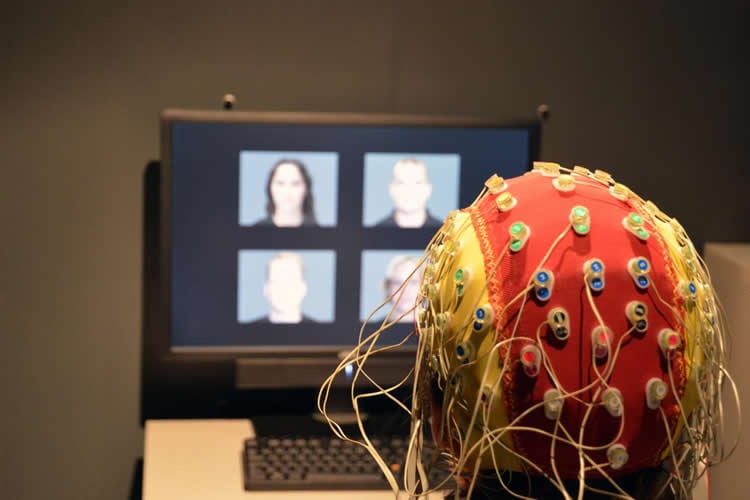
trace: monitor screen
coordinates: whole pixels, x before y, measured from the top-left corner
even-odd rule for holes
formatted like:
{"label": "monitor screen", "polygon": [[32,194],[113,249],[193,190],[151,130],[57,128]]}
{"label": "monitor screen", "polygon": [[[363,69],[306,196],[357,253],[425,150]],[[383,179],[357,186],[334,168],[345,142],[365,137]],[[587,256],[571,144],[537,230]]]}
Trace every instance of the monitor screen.
{"label": "monitor screen", "polygon": [[[471,203],[491,173],[510,178],[529,170],[538,148],[538,123],[499,123],[495,121],[444,117],[305,113],[213,112],[166,110],[161,117],[162,142],[158,244],[150,254],[160,265],[147,268],[146,287],[145,305],[152,311],[144,333],[144,391],[200,385],[209,392],[212,385],[237,388],[318,386],[337,364],[338,355],[357,344],[361,326],[373,331],[387,316],[398,320],[394,333],[406,335],[414,328],[412,314],[418,283],[417,263],[425,247],[450,211]],[[416,342],[412,340],[403,347],[407,364]],[[411,275],[399,298],[387,298]],[[274,377],[268,377],[268,362],[274,367]]]}

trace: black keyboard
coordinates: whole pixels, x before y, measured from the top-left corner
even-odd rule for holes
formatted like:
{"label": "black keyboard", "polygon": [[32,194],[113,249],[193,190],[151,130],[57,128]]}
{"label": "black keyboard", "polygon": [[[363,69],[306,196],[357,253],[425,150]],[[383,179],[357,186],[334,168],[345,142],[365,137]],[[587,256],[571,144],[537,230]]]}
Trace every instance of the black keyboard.
{"label": "black keyboard", "polygon": [[[262,437],[245,440],[243,457],[245,489],[249,491],[268,490],[390,490],[389,484],[374,459],[364,447],[332,437],[288,437]],[[408,442],[400,437],[372,438],[373,444],[393,472],[398,481],[402,485],[402,464],[407,452]],[[448,475],[437,467],[429,467],[430,486],[437,484]],[[432,456],[433,450],[423,452],[425,457]]]}

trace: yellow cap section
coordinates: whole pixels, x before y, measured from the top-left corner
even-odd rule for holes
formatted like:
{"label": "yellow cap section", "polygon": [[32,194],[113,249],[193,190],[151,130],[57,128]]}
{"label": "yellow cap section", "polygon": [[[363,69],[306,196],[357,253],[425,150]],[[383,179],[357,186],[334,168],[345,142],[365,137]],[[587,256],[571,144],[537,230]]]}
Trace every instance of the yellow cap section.
{"label": "yellow cap section", "polygon": [[[509,424],[502,394],[500,358],[496,344],[494,317],[489,302],[484,258],[468,212],[459,212],[446,225],[443,241],[431,253],[430,271],[423,276],[423,290],[432,293],[431,310],[435,321],[426,321],[432,328],[431,354],[439,360],[439,382],[444,393],[452,393],[455,400],[451,408],[443,408],[443,430],[447,422],[453,445],[461,445],[469,463],[473,463],[477,456],[482,456],[482,467],[521,471],[521,462],[513,453],[513,444],[510,434],[504,430]],[[478,321],[476,314],[478,308],[484,309],[480,314],[485,321]]]}
{"label": "yellow cap section", "polygon": [[[685,392],[680,402],[683,416],[690,415],[700,402],[699,392],[702,381],[701,373],[705,362],[706,350],[711,351],[720,332],[715,331],[714,324],[718,317],[717,307],[708,275],[700,261],[693,245],[683,228],[676,219],[670,218],[660,210],[650,200],[642,205],[646,213],[650,216],[650,220],[663,242],[663,248],[675,274],[674,279],[678,283],[677,288],[678,303],[668,304],[683,326],[685,346],[684,354],[685,366]],[[673,437],[678,437],[685,425],[685,420],[682,416],[678,421]],[[662,457],[666,458],[671,450],[668,447]]]}

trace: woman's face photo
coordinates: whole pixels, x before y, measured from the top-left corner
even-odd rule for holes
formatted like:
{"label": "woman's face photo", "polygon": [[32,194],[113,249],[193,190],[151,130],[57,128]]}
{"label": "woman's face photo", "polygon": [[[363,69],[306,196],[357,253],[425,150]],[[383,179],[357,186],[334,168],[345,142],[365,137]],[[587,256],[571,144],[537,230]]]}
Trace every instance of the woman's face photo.
{"label": "woman's face photo", "polygon": [[296,165],[289,163],[282,163],[277,167],[270,184],[270,190],[276,212],[301,212],[307,188],[303,176]]}

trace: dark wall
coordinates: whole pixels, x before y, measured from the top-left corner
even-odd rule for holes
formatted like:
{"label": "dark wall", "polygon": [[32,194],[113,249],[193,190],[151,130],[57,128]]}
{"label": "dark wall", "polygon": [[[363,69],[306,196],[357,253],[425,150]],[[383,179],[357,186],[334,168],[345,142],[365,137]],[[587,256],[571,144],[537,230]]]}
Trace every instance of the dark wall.
{"label": "dark wall", "polygon": [[203,2],[192,0],[152,6],[150,2],[121,2],[122,6],[59,2],[3,7],[0,52],[0,81],[3,103],[0,119],[0,357],[1,395],[0,496],[11,498],[125,498],[134,460],[142,451],[142,431],[138,424],[142,170],[146,161],[158,156],[157,113],[164,107],[218,108],[223,93],[237,93],[240,108],[488,115],[529,119],[540,102],[549,103],[553,112],[543,140],[544,159],[604,169],[682,221],[695,240],[750,240],[747,153],[747,51],[741,46],[749,8],[735,4],[688,6],[681,2],[608,2],[529,4],[523,2],[285,1]]}

